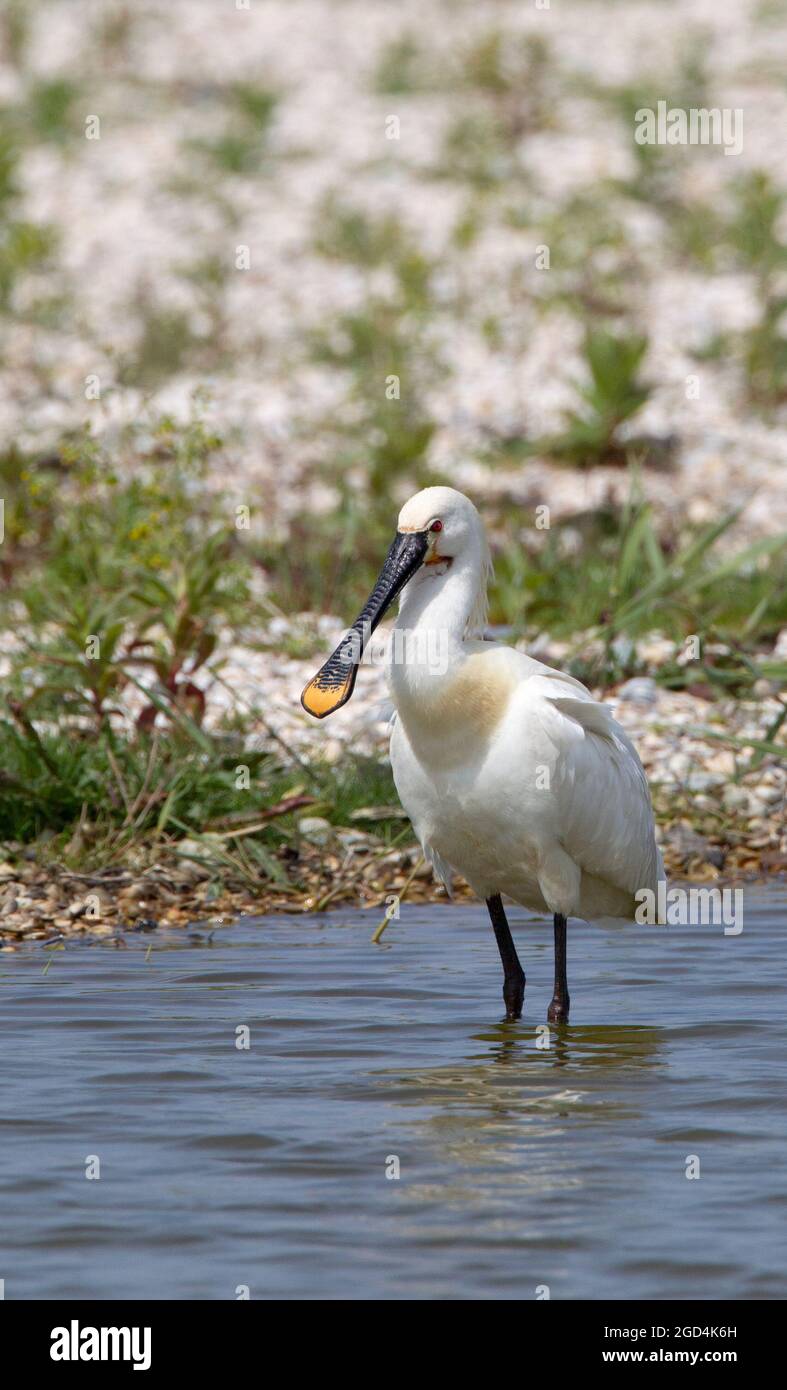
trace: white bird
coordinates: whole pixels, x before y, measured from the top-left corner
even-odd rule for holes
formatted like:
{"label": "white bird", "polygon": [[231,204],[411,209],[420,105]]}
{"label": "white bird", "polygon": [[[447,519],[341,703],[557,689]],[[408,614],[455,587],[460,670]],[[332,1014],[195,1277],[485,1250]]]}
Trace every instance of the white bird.
{"label": "white bird", "polygon": [[639,889],[655,893],[664,870],[656,843],[648,783],[635,748],[605,705],[596,701],[579,681],[504,644],[483,639],[491,563],[483,523],[472,501],[451,487],[430,487],[413,495],[400,511],[397,534],[369,600],[347,636],[302,693],[303,708],[322,719],[350,699],[365,643],[395,597],[401,592],[400,610],[389,645],[388,678],[395,711],[391,740],[391,761],[396,788],[425,854],[449,889],[452,870],[462,875],[488,907],[504,970],[503,994],[508,1019],[521,1017],[525,980],[502,904],[502,894],[533,911],[554,915],[555,983],[547,1019],[558,1023],[567,1020],[570,1002],[566,974],[566,926],[569,916],[596,922],[632,921]]}

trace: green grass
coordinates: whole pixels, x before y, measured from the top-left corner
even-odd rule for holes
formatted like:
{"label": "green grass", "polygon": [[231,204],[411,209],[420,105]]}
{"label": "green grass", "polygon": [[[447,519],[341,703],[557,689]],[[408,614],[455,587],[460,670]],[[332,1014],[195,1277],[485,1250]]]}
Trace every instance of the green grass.
{"label": "green grass", "polygon": [[[184,429],[163,416],[129,432],[112,458],[88,432],[68,439],[46,460],[11,449],[0,458],[0,486],[6,502],[0,621],[22,640],[12,654],[0,716],[0,839],[21,843],[43,836],[47,853],[66,863],[103,865],[147,845],[149,851],[185,834],[198,837],[224,818],[261,814],[293,789],[293,768],[277,746],[263,753],[249,730],[261,727],[256,711],[235,707],[218,730],[203,727],[206,688],[223,677],[216,651],[220,628],[261,625],[272,607],[257,608],[250,592],[254,547],[242,545],[230,503],[204,491],[207,470],[217,468],[224,442],[207,429],[198,411]],[[353,810],[395,801],[389,770],[374,760],[352,759],[337,770],[318,763],[302,772],[313,813],[345,825]],[[244,842],[237,861],[209,841],[206,851],[219,876],[242,865],[261,880],[282,875],[275,849],[297,836],[297,813],[290,813]],[[383,841],[402,826],[384,819],[370,826]],[[136,696],[135,726],[120,718],[121,704]],[[250,768],[251,787],[237,786],[238,766]]]}
{"label": "green grass", "polygon": [[680,644],[687,636],[699,636],[703,653],[709,643],[721,643],[730,654],[727,662],[711,656],[687,667],[664,667],[657,675],[667,685],[705,682],[739,696],[748,695],[758,675],[787,679],[787,667],[764,669],[757,653],[769,648],[787,619],[787,536],[775,536],[730,551],[727,536],[736,516],[730,515],[701,529],[687,528],[681,538],[660,535],[649,507],[633,501],[620,516],[610,511],[587,515],[578,531],[572,528],[576,544],[567,550],[561,531],[548,531],[541,550],[526,554],[520,544],[504,543],[494,552],[496,580],[492,596],[491,617],[522,632],[545,631],[558,638],[578,637],[577,651],[597,645],[596,654],[575,661],[573,672],[591,683],[606,684],[634,672],[632,641],[657,629]]}
{"label": "green grass", "polygon": [[759,321],[728,344],[742,358],[749,398],[756,406],[767,410],[787,400],[787,298],[784,283],[787,272],[787,244],[782,231],[787,204],[787,191],[774,185],[770,177],[761,171],[754,171],[736,186],[736,204],[727,229],[727,240],[737,264],[754,275],[760,312]]}
{"label": "green grass", "polygon": [[57,242],[56,234],[51,228],[21,220],[9,220],[0,229],[0,310],[5,311],[9,308],[14,288],[22,277],[33,272],[41,272],[51,265]]}
{"label": "green grass", "polygon": [[[155,855],[185,835],[199,840],[218,880],[232,865],[226,857],[231,829],[262,822],[262,829],[244,838],[241,860],[259,881],[285,879],[276,855],[281,846],[298,844],[297,822],[302,815],[319,815],[340,828],[354,823],[356,811],[397,804],[389,765],[372,758],[348,755],[336,769],[317,762],[300,781],[297,771],[239,734],[220,733],[197,738],[188,729],[176,728],[165,735],[145,730],[132,740],[104,727],[98,734],[76,726],[40,730],[29,716],[16,708],[0,717],[0,840],[11,846],[40,840],[43,853],[70,867],[101,867],[140,851]],[[402,833],[400,818],[383,816],[356,822],[386,844]],[[267,813],[287,798],[307,795],[312,803],[266,821]],[[248,768],[248,788],[239,772]]]}
{"label": "green grass", "polygon": [[312,357],[343,372],[348,383],[354,423],[337,431],[333,421],[326,421],[326,429],[337,436],[333,478],[343,497],[343,512],[351,516],[360,488],[355,480],[348,482],[348,472],[361,470],[366,477],[360,491],[366,500],[366,525],[376,538],[383,524],[390,525],[390,500],[394,486],[405,478],[415,490],[427,476],[429,447],[435,428],[426,403],[427,389],[439,378],[441,367],[431,331],[437,309],[432,296],[433,263],[419,248],[408,228],[394,213],[370,215],[333,193],[323,202],[315,222],[315,247],[322,256],[354,263],[368,275],[382,267],[390,273],[391,289],[382,292],[369,280],[362,307],[344,313],[311,336]]}
{"label": "green grass", "polygon": [[[97,736],[78,729],[40,732],[28,717],[0,716],[0,841],[22,844],[44,837],[46,855],[71,867],[115,863],[145,844],[153,855],[184,835],[204,840],[206,859],[215,858],[216,837],[236,826],[264,822],[268,811],[290,796],[308,794],[313,803],[270,820],[259,833],[243,837],[243,846],[261,880],[285,877],[274,856],[279,847],[298,841],[297,822],[302,815],[319,815],[340,828],[354,822],[354,812],[397,804],[389,766],[371,758],[348,756],[337,769],[316,765],[305,781],[275,757],[238,736],[214,735],[199,743],[181,730],[165,737],[147,732],[131,740],[104,730]],[[399,818],[383,818],[356,822],[386,844],[403,829]],[[248,788],[238,771],[248,768]],[[222,866],[220,853],[215,866],[220,876]]]}
{"label": "green grass", "polygon": [[435,267],[420,247],[418,240],[395,213],[389,212],[374,216],[348,203],[334,191],[327,195],[317,211],[314,246],[317,253],[334,260],[347,261],[369,270],[385,266],[391,270],[396,280],[403,308],[429,308],[430,283]]}
{"label": "green grass", "polygon": [[18,102],[0,107],[0,121],[4,140],[11,139],[16,146],[25,148],[42,144],[64,145],[84,132],[83,117],[79,108],[82,93],[79,81],[66,77],[40,78],[22,74],[25,84],[24,94]]}
{"label": "green grass", "polygon": [[186,150],[220,174],[232,176],[252,175],[260,172],[269,153],[269,138],[280,94],[272,87],[263,84],[233,83],[223,93],[223,126],[217,133],[187,141]]}
{"label": "green grass", "polygon": [[76,82],[65,77],[36,80],[31,84],[26,105],[26,116],[29,121],[31,141],[63,143],[80,131],[76,110],[80,89]]}
{"label": "green grass", "polygon": [[[89,433],[67,439],[45,460],[10,449],[0,460],[7,529],[2,551],[2,622],[21,637],[0,709],[0,838],[17,844],[43,837],[47,853],[70,865],[112,863],[143,848],[146,855],[184,835],[199,839],[218,882],[240,874],[246,882],[276,881],[283,871],[276,854],[285,844],[298,848],[297,812],[286,813],[230,851],[213,833],[229,817],[262,815],[297,784],[314,801],[308,810],[341,827],[360,809],[396,804],[389,770],[374,759],[295,767],[264,734],[266,752],[248,730],[259,726],[256,713],[236,706],[218,729],[204,728],[205,691],[223,678],[216,645],[220,629],[261,626],[277,601],[285,610],[330,608],[350,621],[369,589],[388,544],[394,511],[390,498],[371,517],[362,497],[350,498],[346,514],[296,528],[283,546],[243,541],[234,528],[234,509],[203,484],[220,467],[223,444],[197,413],[186,428],[160,417],[128,432],[111,458]],[[688,634],[700,636],[704,656],[688,670],[676,662],[658,672],[667,686],[703,683],[719,694],[750,697],[757,677],[787,677],[766,653],[787,618],[787,550],[783,537],[731,551],[727,540],[734,518],[675,537],[662,531],[635,494],[621,514],[609,509],[584,517],[570,547],[564,531],[533,532],[527,549],[511,530],[511,511],[505,507],[493,531],[496,574],[490,617],[531,638],[541,631],[577,640],[571,670],[601,686],[637,670],[635,639],[657,628],[678,642]],[[270,594],[261,608],[252,600],[251,568],[260,562],[269,574]],[[362,824],[387,842],[402,829],[395,817]],[[118,709],[134,693],[138,711],[134,728],[119,720]],[[251,788],[236,785],[239,765],[251,769]]]}
{"label": "green grass", "polygon": [[733,254],[736,265],[753,273],[761,280],[769,281],[772,276],[787,270],[787,244],[781,230],[787,204],[787,192],[775,185],[770,175],[761,170],[753,170],[736,181],[733,187],[733,206],[725,227],[725,240]]}
{"label": "green grass", "polygon": [[[641,369],[648,345],[647,335],[631,330],[591,326],[586,329],[583,348],[587,379],[574,382],[578,403],[564,412],[562,429],[553,435],[535,438],[516,438],[499,441],[492,451],[492,455],[518,459],[541,455],[585,469],[601,465],[623,465],[637,457],[646,458],[655,451],[657,441],[631,435],[624,439],[620,430],[634,419],[651,394],[651,386],[642,376]],[[658,441],[661,454],[668,454],[668,441]]]}
{"label": "green grass", "polygon": [[[677,200],[676,175],[678,168],[669,146],[654,144],[638,144],[634,139],[637,112],[642,109],[656,110],[658,99],[666,99],[671,108],[707,108],[718,104],[714,99],[706,58],[708,35],[700,27],[688,27],[675,63],[666,71],[645,70],[641,75],[620,83],[601,84],[586,77],[578,78],[578,87],[620,121],[635,158],[634,175],[618,184],[620,191],[638,201],[651,202],[660,209]],[[706,158],[708,152],[698,148],[693,153]]]}
{"label": "green grass", "polygon": [[[490,592],[490,620],[531,639],[543,631],[559,639],[576,639],[575,675],[605,685],[637,670],[632,643],[656,629],[680,644],[688,635],[699,635],[702,645],[721,643],[731,653],[728,663],[714,657],[686,668],[663,668],[658,679],[671,685],[704,680],[737,696],[748,695],[759,674],[778,679],[779,672],[763,665],[764,656],[787,621],[787,537],[779,536],[731,548],[729,538],[733,515],[703,528],[685,527],[679,537],[659,526],[651,510],[638,500],[635,487],[630,504],[620,511],[608,507],[579,516],[569,527],[530,531],[526,538],[513,530],[515,514],[505,507],[496,526],[492,520],[495,579]],[[362,506],[355,506],[338,526],[326,517],[321,527],[298,525],[283,557],[271,549],[263,557],[276,600],[285,611],[297,608],[329,611],[351,622],[369,592],[389,542],[395,508],[390,508],[387,525],[370,527]]]}
{"label": "green grass", "polygon": [[561,206],[546,213],[534,223],[530,199],[518,199],[509,206],[506,218],[513,227],[527,229],[535,244],[548,246],[550,255],[549,270],[536,276],[535,289],[547,310],[564,306],[586,325],[599,328],[607,321],[625,320],[631,300],[631,282],[643,274],[642,253],[630,243],[621,207],[603,185],[571,195]]}
{"label": "green grass", "polygon": [[[133,741],[102,733],[98,738],[74,727],[67,736],[45,732],[37,736],[7,717],[0,720],[0,756],[2,760],[2,797],[0,801],[0,838],[26,841],[47,830],[58,835],[83,817],[91,827],[82,837],[96,845],[118,837],[124,828],[135,835],[154,830],[164,833],[177,819],[190,828],[201,829],[205,819],[261,807],[268,796],[254,785],[242,792],[235,790],[235,768],[241,760],[257,775],[262,755],[243,748],[202,750],[186,737],[178,736],[155,742],[150,734]],[[135,802],[139,803],[133,816],[127,814]],[[119,837],[129,844],[132,834]]]}
{"label": "green grass", "polygon": [[518,35],[495,28],[482,34],[461,50],[458,56],[458,85],[485,98],[496,110],[508,141],[515,142],[528,134],[555,125],[555,111],[562,88],[548,40],[542,34]]}
{"label": "green grass", "polygon": [[590,379],[587,383],[577,383],[579,406],[566,412],[563,433],[544,443],[547,451],[555,458],[565,459],[584,467],[625,457],[627,450],[620,440],[620,428],[635,416],[648,399],[651,389],[641,376],[641,368],[648,345],[647,337],[640,333],[617,333],[601,328],[591,328],[585,335],[584,352]]}
{"label": "green grass", "polygon": [[24,151],[24,133],[14,112],[0,108],[0,314],[11,314],[15,289],[32,273],[52,270],[58,243],[57,232],[53,227],[32,221],[24,215],[20,186],[20,164]]}
{"label": "green grass", "polygon": [[[159,683],[175,704],[189,705],[191,675],[212,656],[217,624],[237,617],[248,598],[248,560],[244,561],[230,508],[216,515],[208,498],[195,496],[195,487],[222,444],[197,419],[180,432],[164,417],[154,422],[148,454],[141,457],[132,438],[126,457],[110,460],[89,433],[64,441],[55,457],[37,462],[11,450],[2,458],[7,533],[3,548],[5,603],[13,605],[26,653],[11,685],[37,713],[88,713],[100,726],[111,721],[111,701],[130,679],[142,676]],[[34,660],[41,678],[25,691],[25,672]],[[96,657],[86,650],[89,637],[100,638]]]}
{"label": "green grass", "polygon": [[0,16],[0,36],[3,40],[11,64],[20,70],[23,66],[30,34],[30,7],[27,0],[7,0]]}
{"label": "green grass", "polygon": [[189,366],[203,344],[203,339],[192,330],[190,316],[182,310],[146,301],[139,311],[139,326],[137,344],[118,364],[117,379],[121,385],[137,386],[149,390],[160,385]]}
{"label": "green grass", "polygon": [[436,176],[467,183],[482,191],[491,190],[523,176],[502,118],[494,109],[466,110],[453,119],[446,130]]}
{"label": "green grass", "polygon": [[[380,51],[372,80],[372,89],[379,94],[408,95],[419,92],[433,84],[434,78],[430,78],[430,66],[417,38],[412,33],[404,33],[387,42]],[[435,72],[432,64],[431,71]]]}

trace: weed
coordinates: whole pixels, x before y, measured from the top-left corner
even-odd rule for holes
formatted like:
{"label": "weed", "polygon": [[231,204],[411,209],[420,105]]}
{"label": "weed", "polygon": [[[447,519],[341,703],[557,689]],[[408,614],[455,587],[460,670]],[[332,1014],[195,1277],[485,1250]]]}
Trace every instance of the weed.
{"label": "weed", "polygon": [[245,83],[234,83],[224,92],[225,128],[214,136],[192,139],[187,146],[223,174],[239,176],[258,172],[268,152],[268,140],[280,94],[272,88]]}
{"label": "weed", "polygon": [[585,335],[584,352],[590,379],[586,384],[576,383],[581,405],[564,413],[564,430],[560,434],[532,443],[529,452],[547,452],[555,459],[568,461],[580,467],[591,467],[597,464],[625,462],[630,445],[622,443],[620,428],[634,417],[649,397],[651,387],[640,378],[640,368],[648,346],[647,336],[636,333],[612,332],[604,328],[589,328]]}
{"label": "weed", "polygon": [[79,89],[75,82],[65,77],[36,80],[29,87],[26,104],[26,118],[29,123],[31,139],[46,142],[63,143],[74,135],[77,130],[74,113],[74,108],[79,95]]}
{"label": "weed", "polygon": [[150,390],[187,368],[193,361],[195,356],[206,344],[206,338],[192,329],[190,315],[183,310],[154,303],[146,296],[142,296],[137,306],[140,323],[138,339],[133,351],[120,360],[117,370],[117,379],[120,384]]}
{"label": "weed", "polygon": [[52,228],[22,220],[13,219],[6,222],[0,230],[0,309],[7,311],[11,303],[14,289],[21,277],[46,268],[51,262],[57,243],[56,235]]}
{"label": "weed", "polygon": [[[577,543],[567,551],[562,532],[547,532],[543,547],[525,554],[520,542],[505,543],[496,549],[491,617],[522,631],[545,630],[558,637],[581,633],[581,646],[587,650],[595,635],[600,644],[597,656],[572,663],[572,673],[592,683],[608,683],[634,671],[632,640],[657,628],[679,643],[688,635],[700,636],[701,660],[682,670],[681,683],[706,681],[712,688],[745,695],[761,672],[751,658],[758,647],[773,640],[787,617],[784,597],[787,574],[787,536],[775,536],[729,555],[722,543],[736,517],[731,514],[705,528],[690,529],[677,541],[660,537],[649,507],[633,501],[619,517],[608,511],[588,515],[579,528],[572,528]],[[726,662],[704,654],[709,643],[722,642],[730,652]],[[674,670],[668,666],[657,674],[667,684],[677,684]]]}
{"label": "weed", "polygon": [[377,93],[401,95],[419,92],[429,83],[426,61],[417,39],[411,34],[406,33],[387,43],[380,52],[373,78],[373,88]]}

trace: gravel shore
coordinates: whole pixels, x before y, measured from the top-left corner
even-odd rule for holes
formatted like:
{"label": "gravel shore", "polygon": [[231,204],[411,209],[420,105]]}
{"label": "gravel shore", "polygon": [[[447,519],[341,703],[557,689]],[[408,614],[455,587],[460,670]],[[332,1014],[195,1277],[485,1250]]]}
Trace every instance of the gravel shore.
{"label": "gravel shore", "polygon": [[[387,895],[406,889],[408,901],[445,900],[414,845],[387,849],[366,826],[383,815],[401,816],[406,839],[409,824],[399,807],[370,807],[354,814],[352,825],[335,826],[309,810],[308,786],[293,786],[302,806],[297,819],[297,844],[280,857],[284,880],[254,889],[239,884],[216,891],[211,842],[218,851],[233,838],[232,830],[138,852],[127,861],[94,874],[73,872],[13,845],[14,862],[0,862],[0,939],[3,949],[13,949],[26,938],[57,942],[66,936],[122,936],[123,930],[153,932],[158,925],[220,924],[244,914],[324,910],[348,904],[369,907],[372,926],[385,911]],[[604,696],[638,748],[650,784],[657,817],[657,833],[670,877],[708,883],[741,882],[764,875],[787,873],[787,770],[783,759],[757,749],[782,708],[775,696],[751,701],[710,701],[692,693],[663,690],[650,675],[632,678]],[[207,724],[220,724],[232,689],[234,708],[249,707],[249,734],[256,734],[260,746],[292,760],[293,782],[298,784],[302,767],[338,763],[350,753],[385,754],[391,713],[381,660],[385,635],[380,633],[373,651],[374,660],[361,669],[354,699],[331,719],[330,730],[309,719],[299,705],[299,693],[315,668],[316,660],[285,659],[278,652],[228,649],[221,682],[208,691]],[[640,646],[653,671],[672,654],[672,644],[654,636]],[[327,651],[340,630],[335,620],[320,618]],[[537,653],[540,659],[559,665],[561,652],[557,646]],[[459,900],[472,897],[460,879],[455,890]],[[787,647],[786,631],[777,650]]]}

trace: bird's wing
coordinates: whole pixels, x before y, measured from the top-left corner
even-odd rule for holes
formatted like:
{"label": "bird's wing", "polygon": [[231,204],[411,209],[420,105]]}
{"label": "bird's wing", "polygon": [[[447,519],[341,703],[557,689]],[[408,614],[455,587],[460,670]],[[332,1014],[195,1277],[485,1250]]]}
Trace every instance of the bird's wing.
{"label": "bird's wing", "polygon": [[553,789],[558,803],[562,845],[575,862],[588,874],[632,894],[645,887],[654,890],[664,871],[656,842],[648,783],[636,749],[606,706],[594,700],[577,681],[570,693],[557,672],[537,676],[547,730],[557,750]]}

